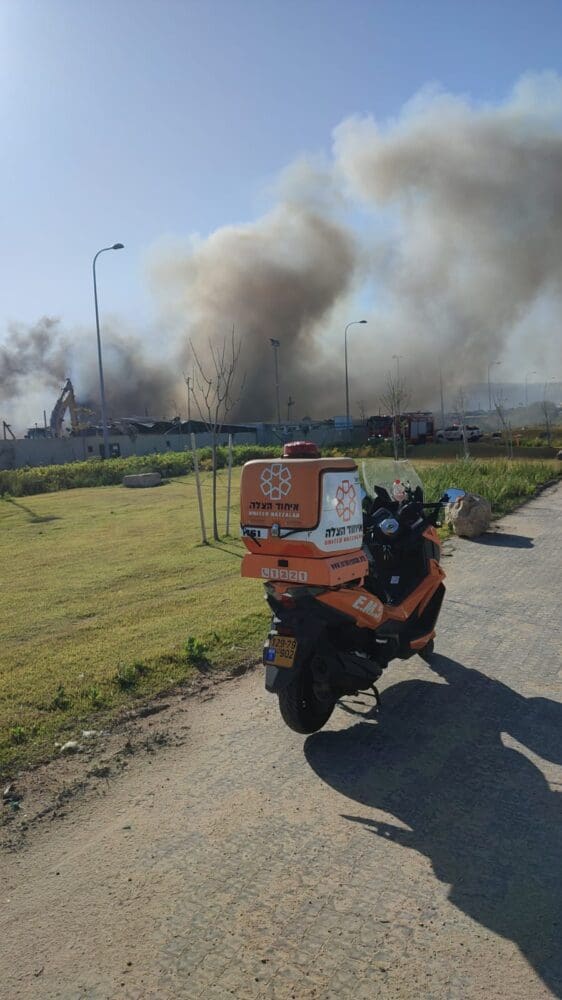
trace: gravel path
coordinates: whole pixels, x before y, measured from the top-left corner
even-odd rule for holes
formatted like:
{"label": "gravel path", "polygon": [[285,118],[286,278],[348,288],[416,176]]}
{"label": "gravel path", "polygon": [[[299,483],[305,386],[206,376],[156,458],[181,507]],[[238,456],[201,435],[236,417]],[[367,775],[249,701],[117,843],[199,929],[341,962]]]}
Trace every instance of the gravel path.
{"label": "gravel path", "polygon": [[185,701],[169,724],[187,732],[186,742],[134,758],[124,774],[100,785],[96,795],[71,807],[63,821],[40,824],[24,851],[1,856],[1,998],[182,998],[251,998],[369,1000],[380,997],[434,1000],[531,1000],[562,995],[562,572],[562,488],[558,486],[502,522],[501,531],[478,542],[457,542],[453,558],[444,560],[449,586],[431,670],[419,658],[389,668],[382,684],[382,711],[369,717],[370,698],[349,699],[323,732],[303,740],[282,726],[274,698],[263,692],[261,670],[221,687],[209,702]]}

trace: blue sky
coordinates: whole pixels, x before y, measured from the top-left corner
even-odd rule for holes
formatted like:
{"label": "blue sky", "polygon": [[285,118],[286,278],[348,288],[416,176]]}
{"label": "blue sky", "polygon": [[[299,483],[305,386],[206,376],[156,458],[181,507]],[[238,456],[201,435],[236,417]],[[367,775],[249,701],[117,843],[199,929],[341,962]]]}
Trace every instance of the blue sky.
{"label": "blue sky", "polygon": [[65,324],[93,325],[91,262],[94,251],[119,239],[127,249],[101,259],[102,306],[134,326],[152,321],[154,308],[144,274],[149,247],[169,236],[205,235],[222,224],[254,219],[267,206],[267,187],[280,170],[302,152],[329,152],[333,127],[351,113],[371,113],[380,118],[397,115],[403,103],[426,82],[437,81],[445,88],[484,101],[501,101],[521,72],[562,67],[560,2],[476,1],[469,2],[382,0],[208,0],[4,0],[0,7],[0,117],[3,141],[0,161],[2,244],[0,263],[0,341],[8,321],[32,322],[44,314],[61,316]]}

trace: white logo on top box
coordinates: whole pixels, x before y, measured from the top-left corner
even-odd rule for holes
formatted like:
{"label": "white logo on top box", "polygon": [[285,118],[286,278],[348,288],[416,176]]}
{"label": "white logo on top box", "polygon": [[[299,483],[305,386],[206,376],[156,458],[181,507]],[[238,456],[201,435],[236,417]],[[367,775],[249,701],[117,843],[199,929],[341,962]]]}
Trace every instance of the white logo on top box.
{"label": "white logo on top box", "polygon": [[263,469],[260,478],[260,488],[263,495],[269,499],[275,501],[279,501],[285,497],[290,493],[292,486],[290,469],[285,465],[279,463],[270,465]]}
{"label": "white logo on top box", "polygon": [[328,472],[323,474],[320,520],[317,528],[308,532],[304,531],[293,536],[312,542],[322,551],[329,553],[361,547],[363,540],[363,525],[361,501],[361,483],[357,472]]}

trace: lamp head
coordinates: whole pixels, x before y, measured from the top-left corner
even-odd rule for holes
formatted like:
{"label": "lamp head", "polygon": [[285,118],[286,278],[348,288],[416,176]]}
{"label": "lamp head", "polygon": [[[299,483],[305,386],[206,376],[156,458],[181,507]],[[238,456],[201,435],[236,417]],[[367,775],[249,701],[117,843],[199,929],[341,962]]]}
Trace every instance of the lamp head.
{"label": "lamp head", "polygon": [[114,250],[119,250],[124,248],[124,245],[121,243],[116,243],[110,248]]}

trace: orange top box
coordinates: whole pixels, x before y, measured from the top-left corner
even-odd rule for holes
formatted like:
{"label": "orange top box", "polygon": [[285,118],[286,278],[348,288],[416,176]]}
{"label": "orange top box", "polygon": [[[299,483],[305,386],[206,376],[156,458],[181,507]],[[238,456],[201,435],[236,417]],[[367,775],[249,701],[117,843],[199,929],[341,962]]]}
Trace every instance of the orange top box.
{"label": "orange top box", "polygon": [[356,463],[348,458],[283,458],[248,462],[243,468],[241,483],[241,531],[248,553],[243,559],[242,575],[274,580],[333,586],[364,576],[368,570],[368,562],[362,551],[363,533],[361,489]]}

